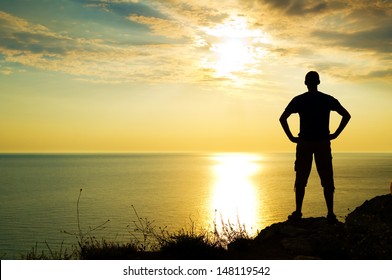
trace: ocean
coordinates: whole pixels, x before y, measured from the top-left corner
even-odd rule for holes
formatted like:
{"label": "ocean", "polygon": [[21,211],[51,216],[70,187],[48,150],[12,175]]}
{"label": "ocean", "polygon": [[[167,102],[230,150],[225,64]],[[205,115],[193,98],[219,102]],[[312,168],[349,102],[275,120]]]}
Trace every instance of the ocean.
{"label": "ocean", "polygon": [[[251,235],[273,223],[284,221],[294,209],[294,153],[245,154],[241,153],[213,154],[197,153],[132,153],[128,154],[0,154],[0,259],[19,259],[33,247],[47,249],[46,242],[52,250],[58,249],[62,242],[66,248],[77,243],[78,225],[84,233],[104,223],[104,228],[91,231],[91,235],[111,241],[127,242],[134,233],[134,224],[138,216],[152,224],[156,229],[163,228],[171,232],[183,229],[196,229],[212,230],[215,224],[223,223],[244,226]],[[392,180],[392,153],[334,153],[334,169],[336,190],[335,197],[335,212],[341,222],[351,212],[366,200],[378,195],[389,193],[389,186]],[[314,165],[306,191],[303,209],[304,217],[326,216],[326,208],[317,172]],[[79,194],[81,198],[77,207]]]}

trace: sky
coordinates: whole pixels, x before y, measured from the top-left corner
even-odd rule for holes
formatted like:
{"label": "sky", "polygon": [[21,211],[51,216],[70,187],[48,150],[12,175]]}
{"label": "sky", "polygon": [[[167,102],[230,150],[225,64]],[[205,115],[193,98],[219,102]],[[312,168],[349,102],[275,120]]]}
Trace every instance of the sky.
{"label": "sky", "polygon": [[[310,69],[319,72],[321,80],[319,90],[335,97],[351,113],[352,118],[346,129],[332,144],[335,151],[376,152],[392,151],[392,91],[392,1],[337,0],[237,0],[218,1],[198,0],[0,0],[0,152],[159,152],[176,151],[225,152],[263,152],[294,151],[295,145],[287,139],[278,120],[282,112],[293,97],[306,91],[304,76]],[[293,133],[298,134],[298,115],[293,115],[288,119]],[[335,130],[340,119],[336,113],[331,113],[331,133]]]}

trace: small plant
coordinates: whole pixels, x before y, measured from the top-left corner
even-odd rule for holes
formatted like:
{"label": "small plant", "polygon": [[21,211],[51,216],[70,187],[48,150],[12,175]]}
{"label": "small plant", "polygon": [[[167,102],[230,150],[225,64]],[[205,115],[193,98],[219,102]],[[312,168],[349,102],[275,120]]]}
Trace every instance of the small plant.
{"label": "small plant", "polygon": [[168,233],[165,226],[164,228],[159,227],[157,231],[153,221],[151,221],[146,218],[141,218],[133,204],[131,207],[136,217],[136,220],[132,222],[134,228],[129,231],[131,237],[132,243],[134,243],[138,250],[146,252],[147,251],[154,251],[159,250],[165,242],[168,235]]}
{"label": "small plant", "polygon": [[212,259],[223,258],[227,252],[229,245],[234,242],[239,242],[245,243],[252,239],[246,229],[245,225],[241,225],[239,221],[235,224],[230,222],[226,223],[221,220],[221,229],[215,219],[213,231],[201,228],[199,230],[191,219],[190,223],[190,227],[183,228],[173,233],[168,232],[166,228],[156,228],[153,221],[151,221],[146,218],[141,218],[133,204],[132,209],[137,219],[133,223],[133,230],[130,230],[131,237],[138,250],[142,252],[154,252],[159,253],[161,258],[168,259]]}
{"label": "small plant", "polygon": [[78,199],[76,202],[76,215],[78,228],[78,232],[76,233],[69,232],[64,230],[62,232],[67,234],[76,236],[78,239],[78,243],[80,247],[84,246],[86,244],[93,244],[97,242],[96,238],[91,234],[94,232],[100,230],[105,229],[106,224],[110,222],[110,220],[109,219],[97,226],[89,229],[88,231],[84,232],[82,230],[80,220],[80,212],[79,210],[80,198],[82,195],[82,190],[84,189],[80,189]]}
{"label": "small plant", "polygon": [[67,248],[63,248],[64,242],[61,243],[59,251],[53,251],[47,241],[45,241],[45,244],[48,250],[47,251],[43,250],[39,251],[38,247],[38,243],[36,242],[35,246],[31,248],[31,252],[30,250],[26,255],[22,255],[22,259],[33,260],[68,260],[77,258],[77,254],[76,250],[72,250],[69,254]]}
{"label": "small plant", "polygon": [[220,244],[220,246],[227,249],[229,244],[234,242],[238,240],[243,240],[245,239],[249,240],[252,238],[246,229],[245,224],[241,224],[239,217],[237,217],[237,223],[232,223],[229,219],[227,223],[223,222],[222,214],[220,217],[220,225],[221,223],[220,230],[216,218],[215,218],[213,226],[214,226],[214,230],[213,234],[216,242]]}
{"label": "small plant", "polygon": [[192,232],[181,230],[178,232],[170,235],[160,250],[161,253],[165,258],[170,259],[217,259],[225,254],[225,250],[217,243],[208,238],[208,232]]}
{"label": "small plant", "polygon": [[77,217],[77,222],[78,232],[76,233],[69,232],[64,230],[63,233],[71,235],[76,236],[78,240],[79,252],[79,253],[82,257],[84,255],[84,251],[88,249],[89,248],[98,248],[102,245],[100,241],[98,241],[94,235],[91,234],[97,231],[105,229],[106,224],[110,222],[110,220],[109,219],[101,224],[95,227],[89,229],[88,231],[84,232],[82,230],[80,220],[80,212],[79,208],[81,195],[82,193],[82,189],[80,189],[79,194],[76,205]]}

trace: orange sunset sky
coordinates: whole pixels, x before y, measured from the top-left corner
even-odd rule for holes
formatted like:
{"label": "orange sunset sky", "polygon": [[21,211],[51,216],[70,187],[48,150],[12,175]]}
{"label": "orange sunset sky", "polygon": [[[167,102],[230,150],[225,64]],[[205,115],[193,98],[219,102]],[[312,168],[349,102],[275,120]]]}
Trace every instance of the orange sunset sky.
{"label": "orange sunset sky", "polygon": [[[0,152],[113,152],[178,151],[245,152],[294,151],[294,146],[286,137],[277,119],[293,97],[305,91],[304,76],[310,70],[319,71],[321,79],[320,90],[337,98],[352,116],[349,126],[333,144],[334,151],[392,151],[392,1],[338,0],[286,0],[282,1],[262,0],[220,1],[188,0],[147,1],[127,0],[1,0],[0,6]],[[290,117],[293,132],[298,130],[298,115]],[[339,118],[334,112],[331,117],[331,130],[335,129]]]}

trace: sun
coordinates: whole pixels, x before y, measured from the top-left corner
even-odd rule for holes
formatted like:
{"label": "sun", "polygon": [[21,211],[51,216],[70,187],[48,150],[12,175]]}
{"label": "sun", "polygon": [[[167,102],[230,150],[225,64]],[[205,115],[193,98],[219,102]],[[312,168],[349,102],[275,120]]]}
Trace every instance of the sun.
{"label": "sun", "polygon": [[248,18],[236,16],[228,19],[223,23],[207,29],[205,31],[209,39],[209,59],[203,64],[214,71],[214,76],[220,78],[239,79],[243,76],[257,73],[257,65],[264,56],[268,55],[265,46],[268,42],[268,38],[261,30],[249,28]]}
{"label": "sun", "polygon": [[214,66],[217,76],[224,76],[228,77],[231,75],[245,70],[247,66],[253,62],[252,52],[250,48],[245,41],[237,38],[225,38],[222,42],[214,45],[211,50],[216,54],[216,62]]}

